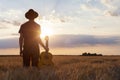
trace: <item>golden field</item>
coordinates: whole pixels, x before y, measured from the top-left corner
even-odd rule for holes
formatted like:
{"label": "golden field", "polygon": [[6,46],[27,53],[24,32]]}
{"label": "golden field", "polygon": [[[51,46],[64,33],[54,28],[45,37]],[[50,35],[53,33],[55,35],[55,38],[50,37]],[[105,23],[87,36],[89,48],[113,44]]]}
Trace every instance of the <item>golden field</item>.
{"label": "golden field", "polygon": [[0,80],[120,80],[120,56],[53,56],[54,67],[48,67],[36,68],[32,67],[28,68],[23,68],[22,65],[22,58],[18,56],[13,56],[15,57],[9,56],[10,57],[6,56],[7,57],[0,57]]}

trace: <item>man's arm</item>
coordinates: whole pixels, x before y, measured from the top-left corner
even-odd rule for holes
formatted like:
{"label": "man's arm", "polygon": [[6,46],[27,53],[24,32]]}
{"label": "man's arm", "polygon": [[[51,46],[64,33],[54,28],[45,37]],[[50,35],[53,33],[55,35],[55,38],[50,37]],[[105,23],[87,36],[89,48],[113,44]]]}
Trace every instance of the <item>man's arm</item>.
{"label": "man's arm", "polygon": [[24,40],[23,35],[24,34],[20,33],[19,43],[20,49],[20,55],[22,55],[23,49],[23,38]]}
{"label": "man's arm", "polygon": [[39,40],[39,44],[47,51],[50,49],[46,47],[43,43],[40,37]]}
{"label": "man's arm", "polygon": [[38,27],[39,25],[38,34],[38,41],[41,46],[47,51],[49,51],[49,47],[48,49],[43,43],[40,37],[41,32],[41,28],[39,24]]}

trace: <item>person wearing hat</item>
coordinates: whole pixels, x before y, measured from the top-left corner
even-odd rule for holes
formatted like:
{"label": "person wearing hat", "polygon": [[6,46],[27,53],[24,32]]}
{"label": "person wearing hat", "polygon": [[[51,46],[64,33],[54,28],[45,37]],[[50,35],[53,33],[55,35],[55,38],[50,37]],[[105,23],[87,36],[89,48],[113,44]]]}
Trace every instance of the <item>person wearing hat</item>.
{"label": "person wearing hat", "polygon": [[40,51],[39,48],[39,44],[46,50],[48,50],[48,48],[44,46],[44,45],[40,37],[40,33],[41,33],[40,29],[41,29],[39,24],[38,24],[33,20],[38,17],[38,13],[32,9],[29,9],[31,10],[27,10],[29,11],[25,13],[25,17],[29,20],[28,21],[21,25],[19,32],[20,34],[19,42],[20,50],[20,55],[23,56],[23,66],[28,67],[29,67],[31,62],[32,62],[32,66],[36,66],[37,68],[38,64]]}

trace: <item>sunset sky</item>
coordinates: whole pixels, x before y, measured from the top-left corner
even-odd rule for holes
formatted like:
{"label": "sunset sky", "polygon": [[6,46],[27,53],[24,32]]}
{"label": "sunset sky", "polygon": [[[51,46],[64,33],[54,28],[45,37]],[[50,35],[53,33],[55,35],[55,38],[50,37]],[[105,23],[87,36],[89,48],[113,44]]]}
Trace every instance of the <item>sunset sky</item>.
{"label": "sunset sky", "polygon": [[39,13],[39,17],[36,20],[37,23],[41,25],[42,31],[42,37],[46,36],[44,35],[49,35],[50,37],[50,51],[54,54],[76,55],[80,54],[84,52],[98,53],[108,55],[120,55],[120,4],[119,6],[120,0],[10,0],[0,0],[0,54],[19,54],[19,50],[18,41],[19,36],[18,31],[20,27],[20,25],[27,21],[24,16],[25,12],[26,12],[30,9],[33,9]]}

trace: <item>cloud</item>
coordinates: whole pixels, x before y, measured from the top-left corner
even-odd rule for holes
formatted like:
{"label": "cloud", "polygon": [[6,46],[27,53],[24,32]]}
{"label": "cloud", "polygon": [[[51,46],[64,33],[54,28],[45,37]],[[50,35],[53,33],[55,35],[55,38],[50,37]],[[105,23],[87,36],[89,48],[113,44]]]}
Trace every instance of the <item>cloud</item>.
{"label": "cloud", "polygon": [[0,29],[6,29],[10,28],[5,25],[7,24],[3,24],[5,23],[0,20]]}
{"label": "cloud", "polygon": [[9,27],[6,27],[2,24],[0,27],[0,29],[7,29]]}
{"label": "cloud", "polygon": [[72,19],[72,17],[68,16],[63,15],[65,16],[61,16],[58,12],[57,14],[55,10],[52,10],[50,14],[45,16],[42,16],[42,18],[38,17],[42,20],[52,21],[50,22],[54,23],[61,23],[70,22]]}
{"label": "cloud", "polygon": [[0,19],[1,23],[6,23],[4,24],[8,23],[6,24],[11,24],[15,26],[20,26],[21,22],[17,21],[18,20],[14,21],[8,20],[2,19],[1,21]]}
{"label": "cloud", "polygon": [[87,4],[83,4],[79,7],[83,10],[88,11],[100,12],[100,9],[99,9],[93,5],[92,5],[88,3]]}
{"label": "cloud", "polygon": [[10,38],[6,39],[0,39],[0,47],[1,49],[14,48],[18,48],[18,44],[19,46],[18,42],[18,38]]}
{"label": "cloud", "polygon": [[101,3],[105,6],[106,6],[107,9],[106,9],[104,13],[106,14],[104,15],[115,16],[120,16],[120,4],[119,6],[120,0],[101,0]]}
{"label": "cloud", "polygon": [[1,11],[0,16],[0,22],[3,23],[11,24],[15,26],[19,26],[23,20],[23,18],[19,17],[23,15],[22,11],[20,10],[8,9],[10,10]]}
{"label": "cloud", "polygon": [[80,8],[83,10],[89,11],[89,12],[93,11],[94,12],[98,12],[102,15],[113,16],[120,16],[120,4],[119,6],[120,0],[87,0],[85,3],[81,4]]}
{"label": "cloud", "polygon": [[13,36],[17,36],[18,38],[19,34],[20,33],[14,33],[10,34]]}
{"label": "cloud", "polygon": [[[54,35],[56,36],[51,36],[50,39],[49,44],[50,42],[50,47],[59,47],[57,48],[66,47],[82,47],[101,45],[109,45],[107,46],[112,45],[116,45],[120,46],[120,37],[118,36],[110,36],[112,37],[106,36],[101,36],[87,35]],[[0,47],[1,49],[6,48],[17,48],[19,47],[18,38],[11,38],[7,39],[0,39]]]}
{"label": "cloud", "polygon": [[52,38],[51,37],[51,41],[50,45],[56,47],[77,47],[88,46],[103,45],[115,45],[119,44],[120,40],[119,42],[120,38],[120,37],[114,37],[116,36],[110,37],[106,37],[102,36],[104,37],[99,37],[98,35],[98,37],[90,35],[59,35],[61,36],[56,36]]}
{"label": "cloud", "polygon": [[105,11],[105,13],[103,14],[110,16],[120,16],[120,14],[119,10],[117,11],[118,10],[114,11]]}
{"label": "cloud", "polygon": [[11,24],[16,26],[20,26],[21,22],[17,21],[19,20],[11,21],[12,20],[1,19],[0,22],[3,23]]}
{"label": "cloud", "polygon": [[101,8],[100,1],[98,0],[85,0],[87,1],[83,1],[85,2],[80,4],[80,9],[84,11],[88,11],[89,12],[87,13],[92,12],[93,15],[93,12],[97,13],[101,13]]}

